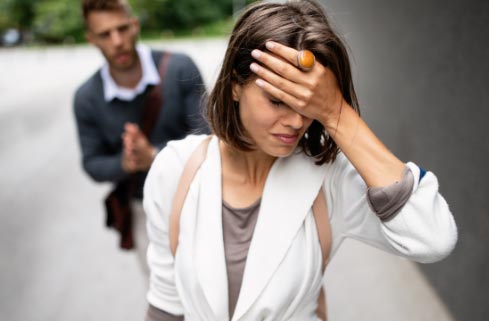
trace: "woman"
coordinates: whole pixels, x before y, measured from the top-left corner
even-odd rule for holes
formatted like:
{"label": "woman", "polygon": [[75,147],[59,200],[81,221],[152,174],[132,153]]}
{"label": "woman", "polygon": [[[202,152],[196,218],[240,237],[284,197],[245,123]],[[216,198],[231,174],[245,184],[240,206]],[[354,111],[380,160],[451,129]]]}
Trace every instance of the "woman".
{"label": "woman", "polygon": [[[456,243],[456,227],[445,200],[439,194],[436,176],[412,163],[405,164],[384,147],[360,117],[347,54],[344,45],[332,29],[320,5],[312,1],[296,1],[285,4],[258,3],[248,8],[237,22],[229,42],[222,69],[210,97],[207,114],[213,133],[204,160],[192,181],[179,218],[178,245],[174,259],[170,242],[170,214],[175,193],[183,168],[193,151],[202,144],[205,136],[191,136],[181,141],[170,143],[157,157],[146,180],[144,204],[148,217],[149,246],[148,259],[151,270],[148,319],[155,320],[195,320],[317,320],[317,304],[322,282],[324,256],[335,252],[344,238],[351,237],[398,255],[420,262],[435,262],[449,254]],[[330,219],[332,245],[322,248],[320,225],[310,207],[322,195],[327,203],[324,215]]]}

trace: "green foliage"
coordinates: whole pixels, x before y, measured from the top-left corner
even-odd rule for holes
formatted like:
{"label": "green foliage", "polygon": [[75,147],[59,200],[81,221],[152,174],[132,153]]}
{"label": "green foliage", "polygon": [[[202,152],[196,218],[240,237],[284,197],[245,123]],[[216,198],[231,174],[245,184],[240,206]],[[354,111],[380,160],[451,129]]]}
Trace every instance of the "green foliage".
{"label": "green foliage", "polygon": [[27,30],[32,26],[32,22],[35,16],[35,10],[36,0],[2,0],[0,8],[2,13],[0,15],[0,19],[5,19],[5,27],[14,27],[18,28],[22,30]]}
{"label": "green foliage", "polygon": [[65,0],[61,1],[57,0],[45,0],[38,3],[36,7],[36,16],[33,25],[36,36],[47,42],[55,42],[80,40],[83,33],[83,20],[81,16],[80,0]]}
{"label": "green foliage", "polygon": [[197,38],[220,37],[226,37],[230,35],[232,28],[234,24],[234,21],[231,17],[224,20],[219,20],[208,24],[190,29],[186,29],[166,30],[155,32],[145,32],[144,29],[140,37],[144,40],[155,40],[163,38],[165,39],[178,38]]}
{"label": "green foliage", "polygon": [[15,28],[20,30],[24,32],[30,30],[33,19],[35,15],[35,9],[34,9],[36,1],[34,0],[0,0],[0,36],[2,32],[9,28]]}
{"label": "green foliage", "polygon": [[[233,12],[233,3],[250,3],[254,0],[129,0],[135,14],[140,18],[143,34],[156,35],[166,34],[179,35],[198,35],[221,34],[225,33],[231,24],[229,18]],[[16,28],[27,34],[33,34],[36,40],[47,42],[80,41],[83,37],[84,29],[81,14],[81,0],[0,0],[0,33],[9,28]]]}
{"label": "green foliage", "polygon": [[6,9],[5,3],[4,2],[0,2],[0,34],[3,33],[1,32],[11,26],[9,17],[8,16],[8,12]]}
{"label": "green foliage", "polygon": [[224,19],[228,17],[232,14],[232,2],[229,0],[138,0],[133,0],[131,3],[136,13],[140,18],[143,29],[149,30],[186,29],[190,29]]}

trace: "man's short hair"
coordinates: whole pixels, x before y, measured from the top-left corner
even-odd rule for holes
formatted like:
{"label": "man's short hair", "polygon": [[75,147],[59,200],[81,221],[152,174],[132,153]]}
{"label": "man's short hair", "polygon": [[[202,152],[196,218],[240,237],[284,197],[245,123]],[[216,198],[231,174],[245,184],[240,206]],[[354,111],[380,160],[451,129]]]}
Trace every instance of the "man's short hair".
{"label": "man's short hair", "polygon": [[95,11],[123,11],[130,15],[131,15],[131,8],[126,0],[82,0],[82,8],[84,20],[86,21],[90,12]]}

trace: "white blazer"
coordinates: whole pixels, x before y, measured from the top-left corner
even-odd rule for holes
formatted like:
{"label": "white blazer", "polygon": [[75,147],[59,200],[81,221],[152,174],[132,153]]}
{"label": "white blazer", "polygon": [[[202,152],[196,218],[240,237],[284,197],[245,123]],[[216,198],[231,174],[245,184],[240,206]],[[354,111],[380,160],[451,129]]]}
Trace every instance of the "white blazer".
{"label": "white blazer", "polygon": [[[284,321],[288,320],[317,321],[315,313],[318,295],[322,284],[321,263],[321,250],[311,206],[321,186],[324,188],[332,231],[332,257],[345,237],[357,239],[389,252],[421,262],[432,262],[442,259],[452,251],[457,239],[456,226],[447,204],[439,193],[436,177],[430,172],[418,183],[420,169],[413,163],[407,164],[416,179],[411,196],[398,215],[388,222],[381,222],[370,208],[366,199],[366,185],[346,157],[341,153],[334,163],[321,166],[315,165],[312,159],[300,152],[286,158],[277,159],[268,176],[262,197],[260,211],[250,246],[239,296],[232,321]],[[168,233],[170,209],[177,184],[186,160],[205,136],[190,136],[183,140],[169,143],[157,156],[147,177],[144,192],[144,205],[148,220],[147,226],[150,243],[148,250],[148,261],[151,271],[148,300],[151,305],[170,313],[185,316],[185,321],[215,321],[228,320],[228,288],[223,241],[222,219],[221,162],[217,137],[211,139],[205,160],[191,184],[181,215],[178,249],[174,260],[170,250]]]}

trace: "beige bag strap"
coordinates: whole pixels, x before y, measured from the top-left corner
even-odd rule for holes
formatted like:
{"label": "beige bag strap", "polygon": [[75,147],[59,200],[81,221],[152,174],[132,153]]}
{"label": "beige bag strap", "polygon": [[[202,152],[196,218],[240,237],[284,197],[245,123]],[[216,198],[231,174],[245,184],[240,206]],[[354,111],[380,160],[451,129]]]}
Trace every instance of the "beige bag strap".
{"label": "beige bag strap", "polygon": [[324,192],[322,186],[321,188],[315,200],[314,200],[312,208],[318,233],[318,235],[322,253],[322,271],[324,272],[327,264],[331,249],[331,230]]}
{"label": "beige bag strap", "polygon": [[210,136],[205,138],[194,151],[186,163],[178,184],[173,201],[170,217],[170,227],[169,231],[170,245],[170,249],[174,257],[178,246],[179,228],[181,211],[191,183],[196,173],[205,159],[208,145],[212,137]]}
{"label": "beige bag strap", "polygon": [[[173,256],[175,256],[178,245],[179,227],[181,211],[191,183],[196,173],[205,159],[208,145],[212,136],[210,136],[202,141],[187,161],[182,172],[173,201],[170,217],[170,228],[169,232],[170,244],[170,248]],[[314,202],[312,207],[317,229],[322,255],[322,271],[324,272],[329,256],[331,248],[331,231],[323,188],[321,188]],[[318,300],[317,316],[323,321],[327,321],[325,293],[324,290],[322,287]]]}
{"label": "beige bag strap", "polygon": [[[207,149],[211,136],[201,142],[191,155],[184,167],[173,201],[170,218],[170,228],[169,232],[171,253],[175,255],[178,246],[179,226],[180,217],[182,208],[191,183],[197,171],[205,159]],[[331,245],[331,232],[324,193],[322,188],[321,188],[312,206],[320,243],[322,254],[322,270],[324,271],[329,257]]]}
{"label": "beige bag strap", "polygon": [[[312,207],[318,234],[322,255],[322,271],[324,274],[324,271],[328,262],[331,249],[332,238],[331,237],[331,230],[324,192],[322,186],[316,198],[313,203]],[[317,316],[323,321],[327,321],[326,302],[324,289],[322,286],[318,300],[318,306],[316,312]]]}
{"label": "beige bag strap", "polygon": [[[205,159],[211,135],[200,143],[187,161],[184,168],[173,199],[173,203],[170,216],[170,248],[173,255],[175,255],[178,245],[178,236],[180,229],[180,215],[191,183],[195,175]],[[314,214],[314,219],[316,222],[323,261],[322,270],[326,267],[331,246],[331,228],[329,224],[329,219],[323,189],[321,188],[312,206],[312,210]]]}

